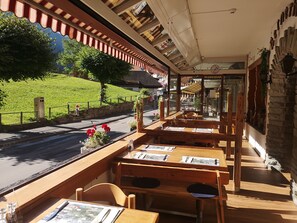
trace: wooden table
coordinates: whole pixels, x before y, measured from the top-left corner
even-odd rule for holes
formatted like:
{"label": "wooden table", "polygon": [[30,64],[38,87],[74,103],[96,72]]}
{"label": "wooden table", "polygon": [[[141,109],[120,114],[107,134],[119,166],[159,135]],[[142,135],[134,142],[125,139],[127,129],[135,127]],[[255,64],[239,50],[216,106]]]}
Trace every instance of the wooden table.
{"label": "wooden table", "polygon": [[[157,223],[159,218],[159,214],[155,212],[151,212],[138,210],[134,209],[127,209],[125,208],[121,214],[119,216],[115,222],[116,223]],[[40,206],[28,214],[24,216],[24,222],[37,222],[42,219],[50,213],[57,207],[61,204],[67,200],[63,199],[54,198],[45,202]]]}
{"label": "wooden table", "polygon": [[[130,154],[128,153],[123,154],[116,159],[120,161],[135,163],[141,163],[145,164],[160,165],[178,167],[184,167],[204,169],[217,170],[224,171],[228,171],[228,169],[226,161],[223,150],[219,148],[198,147],[194,146],[178,145],[154,144],[155,145],[168,146],[172,146],[174,147],[173,151],[162,151],[144,150],[147,145],[141,145],[135,148]],[[217,166],[202,165],[198,164],[193,164],[185,163],[181,162],[183,156],[192,156],[197,157],[214,158],[219,160],[219,165]],[[149,154],[168,154],[166,161],[157,161],[151,160],[137,159],[133,158],[135,153],[143,151]]]}

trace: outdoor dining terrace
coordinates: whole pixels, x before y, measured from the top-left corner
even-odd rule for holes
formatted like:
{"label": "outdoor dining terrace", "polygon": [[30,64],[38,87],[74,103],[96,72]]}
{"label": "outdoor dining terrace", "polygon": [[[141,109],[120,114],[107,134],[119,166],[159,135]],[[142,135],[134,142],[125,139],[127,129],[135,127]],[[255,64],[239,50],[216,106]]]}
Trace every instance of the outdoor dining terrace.
{"label": "outdoor dining terrace", "polygon": [[[177,120],[178,112],[165,117],[164,103],[160,103],[160,120],[153,123],[149,126],[141,126],[141,115],[138,119],[138,127],[137,131],[125,136],[117,141],[97,150],[93,151],[55,171],[7,194],[1,198],[0,208],[6,207],[8,202],[17,202],[16,213],[20,222],[37,222],[45,218],[64,201],[71,202],[75,199],[75,190],[80,187],[85,189],[100,183],[112,183],[118,185],[127,195],[131,193],[136,195],[135,209],[125,208],[116,220],[115,223],[126,222],[158,223],[173,222],[195,222],[199,218],[203,223],[220,222],[241,223],[250,222],[270,223],[275,222],[294,223],[297,219],[297,208],[291,200],[289,174],[267,169],[263,161],[245,139],[236,135],[240,126],[236,120],[230,135],[216,131],[213,121],[208,124],[193,126],[187,126],[185,118]],[[198,182],[215,184],[220,193],[213,199],[202,199],[203,203],[195,202],[200,199],[192,195],[196,193],[189,192],[189,186]],[[230,144],[230,157],[226,156],[227,144]],[[196,138],[189,143],[180,140],[184,137],[187,139]],[[183,123],[184,127],[176,126],[169,126],[175,123]]]}

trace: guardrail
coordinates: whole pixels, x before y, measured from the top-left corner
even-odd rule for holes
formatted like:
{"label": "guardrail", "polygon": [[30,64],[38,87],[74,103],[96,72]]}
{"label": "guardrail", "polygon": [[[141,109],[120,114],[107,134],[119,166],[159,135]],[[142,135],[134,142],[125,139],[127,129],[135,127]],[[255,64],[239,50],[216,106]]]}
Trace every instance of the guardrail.
{"label": "guardrail", "polygon": [[[3,121],[2,122],[3,116],[17,116],[15,115],[19,116],[19,124],[31,123],[36,121],[36,112],[32,111],[28,112],[8,112],[0,113],[0,125],[2,125]],[[8,124],[17,124],[15,123],[5,123]],[[30,114],[29,116],[26,114]]]}

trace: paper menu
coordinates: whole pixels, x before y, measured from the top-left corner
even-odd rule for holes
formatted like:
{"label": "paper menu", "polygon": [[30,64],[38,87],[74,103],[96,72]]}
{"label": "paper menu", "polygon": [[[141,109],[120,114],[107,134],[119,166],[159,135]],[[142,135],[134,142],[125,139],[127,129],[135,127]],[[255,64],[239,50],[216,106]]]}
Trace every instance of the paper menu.
{"label": "paper menu", "polygon": [[138,152],[134,154],[133,158],[136,159],[146,160],[159,161],[166,161],[168,157],[168,155],[166,154],[158,154],[146,153],[142,152]]}
{"label": "paper menu", "polygon": [[213,129],[205,128],[195,128],[191,131],[193,132],[202,133],[213,133]]}
{"label": "paper menu", "polygon": [[114,223],[117,218],[120,214],[124,208],[119,207],[109,206],[97,204],[92,204],[81,202],[72,201],[68,201],[68,204],[64,206],[62,210],[61,210],[50,219],[48,217],[53,214],[56,210],[55,210],[37,223],[43,223],[47,222],[54,223],[71,223],[75,222],[86,223],[96,223],[100,222],[103,217],[106,217],[103,223]]}
{"label": "paper menu", "polygon": [[204,165],[215,166],[219,166],[219,159],[213,158],[200,157],[188,156],[182,156],[182,161],[180,161],[184,163],[195,164]]}
{"label": "paper menu", "polygon": [[148,145],[143,149],[141,150],[148,151],[165,151],[172,152],[175,147],[176,146],[166,146],[152,145]]}
{"label": "paper menu", "polygon": [[164,128],[164,130],[173,131],[184,131],[185,127],[173,127],[167,126],[169,127]]}

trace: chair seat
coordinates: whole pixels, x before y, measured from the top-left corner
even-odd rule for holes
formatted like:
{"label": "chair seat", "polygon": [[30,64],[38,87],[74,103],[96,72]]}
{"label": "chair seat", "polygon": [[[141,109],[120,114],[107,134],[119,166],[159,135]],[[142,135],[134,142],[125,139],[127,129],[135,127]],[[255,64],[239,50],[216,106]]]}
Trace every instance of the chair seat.
{"label": "chair seat", "polygon": [[188,185],[187,191],[192,194],[193,197],[198,198],[203,198],[208,199],[216,197],[219,195],[218,189],[213,187],[209,185],[198,183],[196,183],[189,186]]}
{"label": "chair seat", "polygon": [[160,186],[160,181],[158,179],[154,178],[138,177],[136,178],[134,178],[132,182],[132,185],[136,187],[145,188],[155,188]]}

